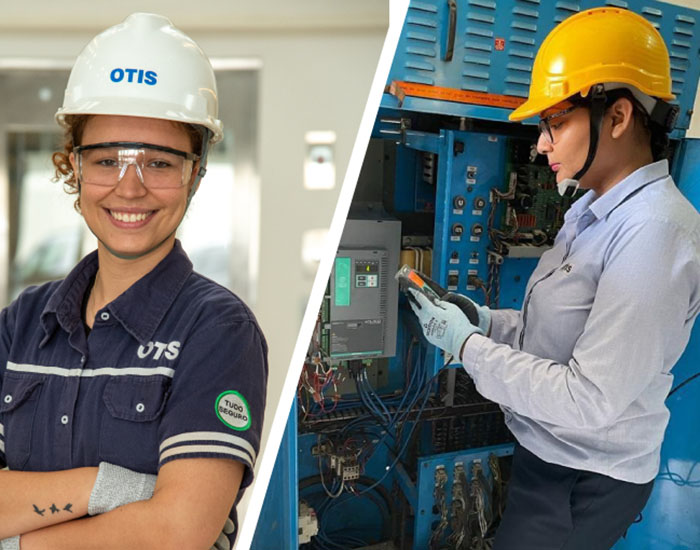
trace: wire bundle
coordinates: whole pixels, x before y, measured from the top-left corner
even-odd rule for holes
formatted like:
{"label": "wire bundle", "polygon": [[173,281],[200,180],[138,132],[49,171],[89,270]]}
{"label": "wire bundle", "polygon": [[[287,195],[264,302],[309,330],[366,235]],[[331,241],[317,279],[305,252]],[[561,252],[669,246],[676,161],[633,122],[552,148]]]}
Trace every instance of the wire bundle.
{"label": "wire bundle", "polygon": [[[305,500],[314,502],[319,525],[318,532],[306,545],[301,546],[307,550],[345,550],[349,548],[367,546],[378,541],[368,540],[358,535],[357,531],[352,528],[331,530],[331,521],[337,517],[337,507],[353,498],[362,498],[375,505],[381,516],[382,533],[381,538],[387,540],[391,535],[391,518],[395,516],[395,506],[387,490],[380,485],[376,485],[376,480],[363,476],[355,480],[354,484],[369,487],[374,486],[372,491],[363,496],[356,492],[347,492],[336,498],[327,497],[319,488],[323,482],[320,475],[307,478],[300,481],[299,486],[300,494],[304,494]],[[332,486],[331,491],[337,491],[338,487]],[[337,484],[337,480],[332,483]]]}

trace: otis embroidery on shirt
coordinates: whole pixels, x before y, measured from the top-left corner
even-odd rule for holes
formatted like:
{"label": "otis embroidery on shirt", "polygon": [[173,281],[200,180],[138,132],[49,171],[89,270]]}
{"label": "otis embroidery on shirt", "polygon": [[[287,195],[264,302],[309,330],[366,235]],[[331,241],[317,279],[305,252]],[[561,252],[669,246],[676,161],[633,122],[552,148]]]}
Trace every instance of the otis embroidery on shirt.
{"label": "otis embroidery on shirt", "polygon": [[237,391],[227,391],[220,394],[216,399],[215,408],[218,418],[227,426],[235,430],[242,431],[247,430],[251,424],[251,419],[250,410],[247,402],[243,396]]}
{"label": "otis embroidery on shirt", "polygon": [[178,341],[174,341],[167,343],[150,341],[145,345],[140,345],[137,351],[137,354],[140,359],[144,359],[150,356],[155,360],[159,360],[163,356],[167,359],[173,360],[177,358],[179,354],[181,343]]}

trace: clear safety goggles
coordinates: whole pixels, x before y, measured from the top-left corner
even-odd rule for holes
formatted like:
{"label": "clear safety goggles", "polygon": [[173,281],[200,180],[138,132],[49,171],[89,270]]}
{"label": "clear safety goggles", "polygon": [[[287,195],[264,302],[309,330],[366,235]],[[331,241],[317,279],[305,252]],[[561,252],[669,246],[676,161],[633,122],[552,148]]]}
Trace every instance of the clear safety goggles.
{"label": "clear safety goggles", "polygon": [[76,157],[79,181],[82,183],[107,187],[114,187],[123,179],[130,165],[133,165],[137,176],[144,187],[151,189],[179,188],[187,184],[192,177],[194,164],[200,156],[168,147],[138,142],[108,142],[75,147],[73,151]]}
{"label": "clear safety goggles", "polygon": [[[541,118],[538,124],[539,133],[544,136],[547,143],[551,144],[555,144],[555,139],[551,121],[555,120],[568,114],[578,108],[578,105],[574,105],[545,117]],[[554,128],[556,131],[557,126],[555,122]]]}

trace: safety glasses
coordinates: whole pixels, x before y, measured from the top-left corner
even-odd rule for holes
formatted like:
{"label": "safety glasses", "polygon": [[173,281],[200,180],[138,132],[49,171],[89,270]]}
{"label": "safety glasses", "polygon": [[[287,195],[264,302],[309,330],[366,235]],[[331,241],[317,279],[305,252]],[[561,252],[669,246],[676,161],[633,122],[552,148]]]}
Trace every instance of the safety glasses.
{"label": "safety glasses", "polygon": [[[555,139],[551,123],[551,121],[555,120],[570,113],[579,107],[577,104],[564,109],[548,116],[541,118],[538,124],[539,133],[544,136],[545,140],[550,144],[554,144]],[[555,128],[556,130],[556,123]]]}
{"label": "safety glasses", "polygon": [[133,165],[140,182],[148,189],[166,189],[183,187],[191,180],[194,163],[201,158],[197,155],[168,147],[138,142],[108,142],[75,147],[73,151],[76,158],[79,179],[81,183],[106,187],[114,187],[123,179],[130,165]]}

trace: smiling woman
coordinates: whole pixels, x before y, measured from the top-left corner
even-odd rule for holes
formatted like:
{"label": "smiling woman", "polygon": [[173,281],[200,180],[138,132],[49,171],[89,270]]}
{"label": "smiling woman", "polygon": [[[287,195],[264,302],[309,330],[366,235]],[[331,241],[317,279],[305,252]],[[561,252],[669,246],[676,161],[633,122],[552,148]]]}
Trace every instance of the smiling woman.
{"label": "smiling woman", "polygon": [[64,150],[53,155],[56,171],[69,193],[77,194],[75,206],[98,241],[97,250],[85,257],[65,279],[28,289],[0,314],[0,465],[14,471],[0,471],[0,550],[21,549],[90,549],[157,548],[230,549],[237,529],[236,504],[251,481],[260,441],[267,382],[267,345],[252,313],[236,295],[196,273],[175,235],[205,173],[209,147],[222,138],[215,78],[209,61],[199,47],[161,15],[135,14],[93,39],[75,63],[57,120],[66,129]]}

